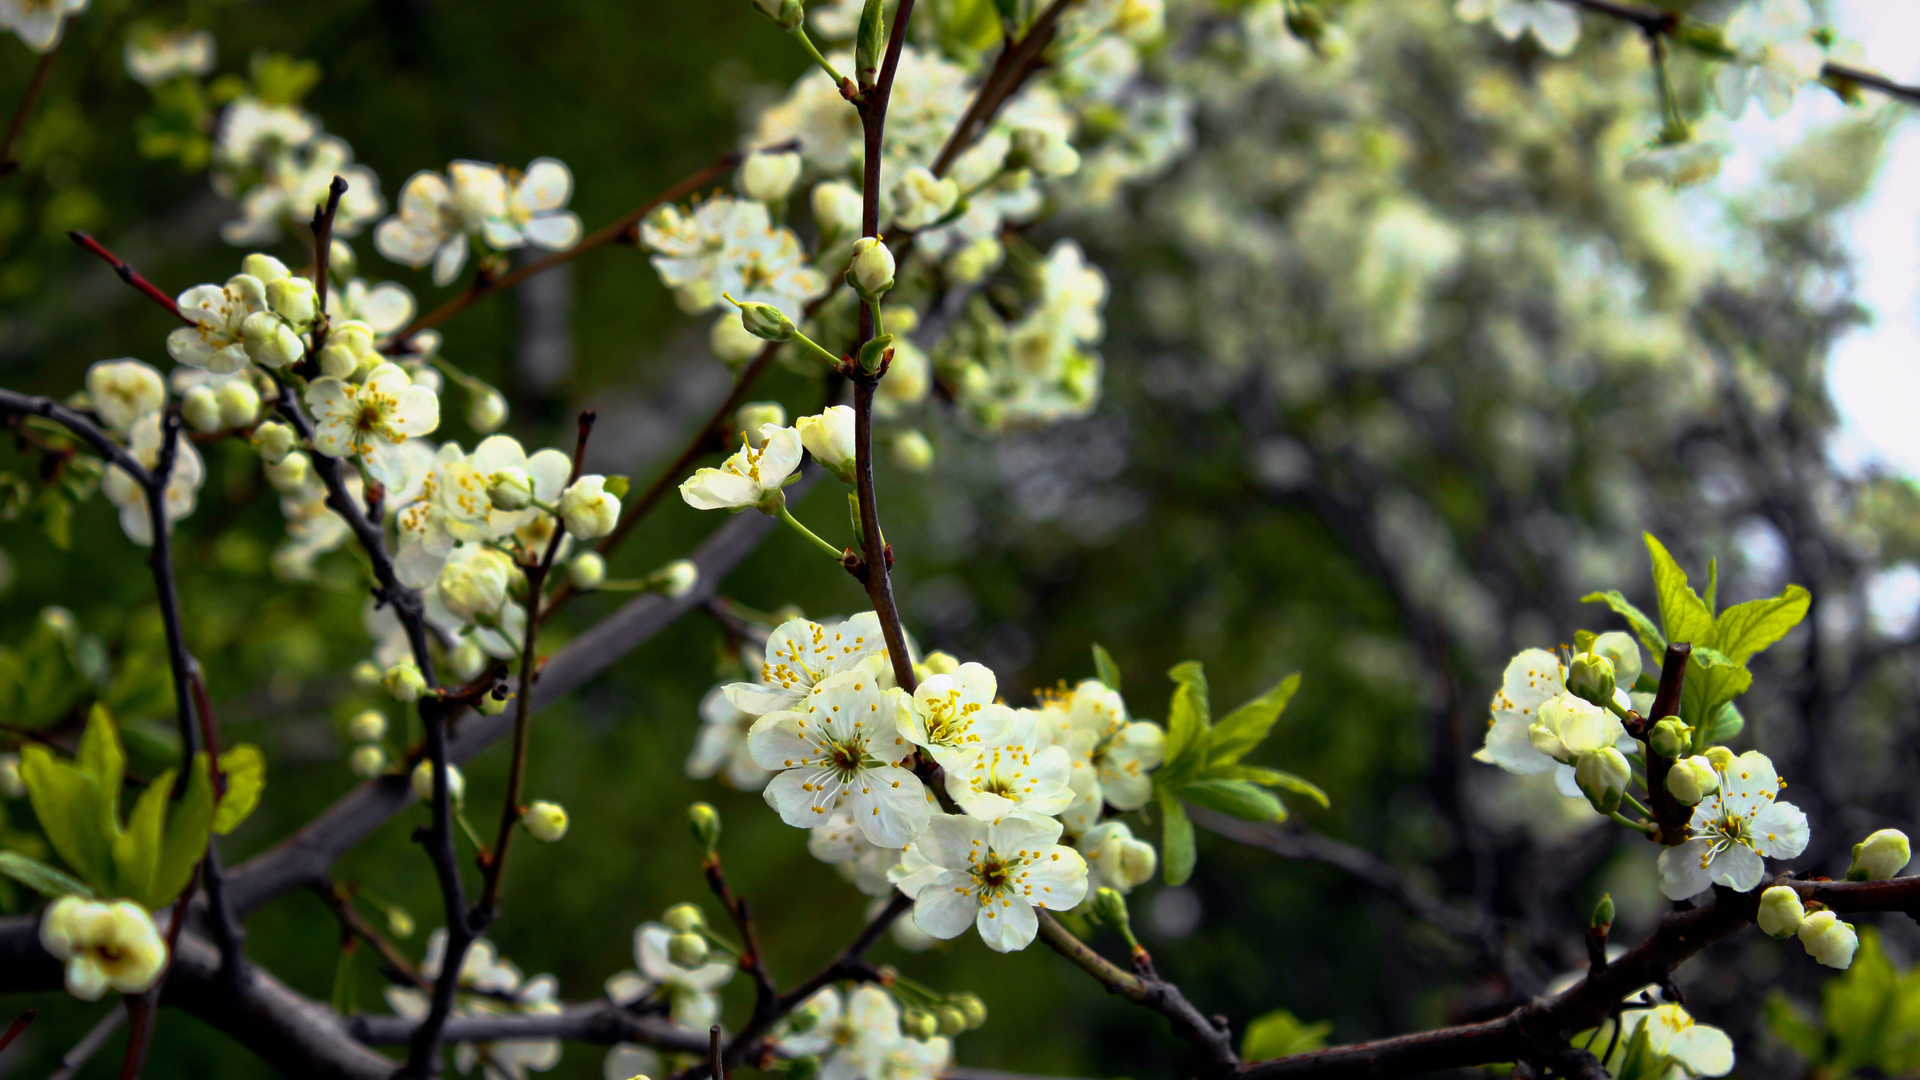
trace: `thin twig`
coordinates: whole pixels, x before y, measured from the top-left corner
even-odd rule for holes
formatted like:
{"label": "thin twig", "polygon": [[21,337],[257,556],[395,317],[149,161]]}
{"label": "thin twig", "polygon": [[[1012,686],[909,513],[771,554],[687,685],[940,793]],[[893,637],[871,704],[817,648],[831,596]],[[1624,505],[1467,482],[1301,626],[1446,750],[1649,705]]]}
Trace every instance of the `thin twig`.
{"label": "thin twig", "polygon": [[1054,0],[1028,28],[1020,40],[1004,47],[965,115],[949,136],[930,170],[937,176],[944,176],[960,154],[970,147],[987,128],[1003,104],[1012,97],[1041,65],[1044,49],[1052,42],[1059,17],[1074,0]]}
{"label": "thin twig", "polygon": [[55,47],[43,54],[37,64],[26,91],[10,122],[4,141],[0,143],[0,179],[17,171],[19,163],[11,157],[23,132],[28,119],[43,90],[59,47],[57,42]]}
{"label": "thin twig", "polygon": [[62,1057],[56,1070],[50,1074],[48,1080],[71,1080],[113,1035],[125,1021],[126,1013],[123,1008],[113,1007]]}
{"label": "thin twig", "polygon": [[0,1051],[4,1051],[37,1017],[37,1009],[29,1008],[14,1019],[4,1033],[0,1033]]}
{"label": "thin twig", "polygon": [[112,267],[121,279],[168,311],[185,324],[191,326],[199,325],[196,321],[183,313],[175,301],[149,282],[129,265],[87,233],[73,229],[67,234],[74,242],[103,260]]}
{"label": "thin twig", "polygon": [[750,908],[745,900],[736,896],[729,886],[720,855],[716,852],[703,857],[703,866],[710,888],[726,910],[741,938],[743,953],[739,959],[739,967],[753,979],[755,986],[754,1017],[773,1016],[778,1003],[778,988],[767,968]]}
{"label": "thin twig", "polygon": [[347,887],[331,883],[316,883],[309,889],[326,904],[340,924],[344,935],[363,939],[378,952],[385,963],[402,980],[423,991],[431,992],[432,986],[404,954],[381,934],[353,905]]}
{"label": "thin twig", "polygon": [[310,227],[314,238],[315,250],[314,284],[316,293],[314,322],[312,327],[310,355],[317,361],[320,350],[325,346],[330,324],[326,306],[329,284],[329,267],[332,229],[339,203],[349,186],[342,176],[335,175],[329,185],[327,201],[322,205],[316,205],[314,216]]}
{"label": "thin twig", "polygon": [[1201,1051],[1207,1063],[1202,1075],[1219,1075],[1231,1072],[1239,1063],[1230,1029],[1223,1018],[1205,1016],[1189,1002],[1177,986],[1160,976],[1143,952],[1135,957],[1135,970],[1130,973],[1118,968],[1058,923],[1049,910],[1038,909],[1039,937],[1050,947],[1100,982],[1110,992],[1164,1015],[1175,1033]]}

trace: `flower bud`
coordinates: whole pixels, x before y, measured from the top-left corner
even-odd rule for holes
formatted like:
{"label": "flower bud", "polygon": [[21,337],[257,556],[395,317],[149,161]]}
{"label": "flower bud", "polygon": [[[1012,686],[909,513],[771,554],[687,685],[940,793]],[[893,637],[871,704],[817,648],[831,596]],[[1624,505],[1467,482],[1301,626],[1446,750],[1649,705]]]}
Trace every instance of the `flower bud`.
{"label": "flower bud", "polygon": [[1704,755],[1713,769],[1719,772],[1723,772],[1730,768],[1735,758],[1734,752],[1723,746],[1714,746],[1706,750]]}
{"label": "flower bud", "polygon": [[25,794],[25,786],[20,773],[20,759],[17,753],[0,753],[0,797],[18,798]]}
{"label": "flower bud", "polygon": [[891,443],[892,457],[897,464],[911,472],[921,472],[931,467],[935,456],[934,448],[924,434],[917,430],[906,430],[895,435]]}
{"label": "flower bud", "polygon": [[1760,899],[1757,921],[1762,931],[1777,939],[1783,939],[1794,935],[1799,931],[1806,918],[1804,907],[1796,891],[1789,886],[1773,886],[1763,892]]}
{"label": "flower bud", "polygon": [[799,0],[754,0],[757,9],[772,20],[780,29],[790,31],[799,25],[805,15]]}
{"label": "flower bud", "polygon": [[355,716],[350,722],[349,731],[352,738],[359,742],[376,742],[384,738],[387,731],[387,720],[384,714],[376,709],[368,709]]}
{"label": "flower bud", "polygon": [[428,687],[418,667],[412,661],[401,661],[388,668],[382,677],[381,682],[386,691],[398,701],[410,703],[417,701],[424,695]]}
{"label": "flower bud", "polygon": [[[305,484],[311,472],[311,462],[307,455],[295,450],[279,462],[266,464],[263,470],[275,489],[284,492],[292,492]],[[374,665],[374,674],[369,685],[378,685],[380,681],[378,668]]]}
{"label": "flower bud", "polygon": [[1718,789],[1718,774],[1705,756],[1696,755],[1675,762],[1667,774],[1666,789],[1680,804],[1693,806]]}
{"label": "flower bud", "polygon": [[350,678],[358,686],[369,689],[381,685],[383,680],[383,673],[381,668],[371,660],[361,660],[350,669]]}
{"label": "flower bud", "polygon": [[968,1027],[966,1014],[952,1005],[940,1005],[932,1010],[938,1024],[938,1033],[950,1038],[965,1032]]}
{"label": "flower bud", "polygon": [[1615,748],[1610,746],[1581,755],[1576,766],[1576,780],[1580,789],[1597,811],[1604,814],[1617,810],[1632,775],[1630,766],[1625,757]]}
{"label": "flower bud", "polygon": [[246,378],[236,378],[224,383],[216,393],[222,426],[228,428],[240,428],[252,425],[259,415],[261,406],[260,394]]}
{"label": "flower bud", "polygon": [[[676,933],[696,933],[706,925],[703,914],[696,905],[685,902],[671,906],[663,915],[660,921]],[[817,1012],[814,1018],[818,1018]]]}
{"label": "flower bud", "polygon": [[688,812],[688,820],[695,839],[705,854],[710,855],[715,853],[721,830],[721,819],[716,809],[709,804],[701,802],[690,805]]}
{"label": "flower bud", "polygon": [[563,838],[568,828],[569,820],[564,808],[550,801],[535,801],[528,806],[522,819],[528,831],[535,839],[551,843]]}
{"label": "flower bud", "polygon": [[364,778],[371,778],[378,775],[386,768],[387,756],[383,747],[376,743],[367,743],[358,746],[350,753],[349,766],[354,775]]}
{"label": "flower bud", "polygon": [[950,1001],[964,1013],[969,1029],[976,1029],[984,1025],[988,1017],[988,1013],[985,1004],[977,995],[970,993],[962,993],[951,997]]}
{"label": "flower bud", "polygon": [[1118,890],[1108,887],[1102,887],[1096,891],[1092,906],[1094,916],[1101,922],[1119,931],[1132,945],[1133,937],[1130,928],[1130,918],[1125,899]]}
{"label": "flower bud", "polygon": [[751,301],[746,302],[734,301],[730,296],[726,298],[739,308],[742,326],[757,339],[783,342],[792,338],[796,328],[790,318],[779,308],[770,304]]}
{"label": "flower bud", "polygon": [[696,933],[680,933],[670,936],[668,943],[668,954],[673,963],[685,968],[697,968],[707,961],[709,954],[709,948],[704,937]]}
{"label": "flower bud", "polygon": [[1599,635],[1590,646],[1590,651],[1608,659],[1613,666],[1617,686],[1631,689],[1638,680],[1643,670],[1643,662],[1639,645],[1630,634],[1620,631],[1611,631]]}
{"label": "flower bud", "polygon": [[[434,773],[432,760],[423,759],[416,766],[411,775],[411,785],[416,796],[424,802],[431,802],[434,792]],[[457,806],[461,803],[464,791],[464,782],[461,773],[454,765],[448,764],[446,770],[448,794],[452,804]]]}
{"label": "flower bud", "polygon": [[710,332],[709,347],[715,358],[736,369],[758,355],[767,342],[746,329],[738,312],[728,311],[722,313],[714,322]]}
{"label": "flower bud", "polygon": [[692,591],[699,581],[699,570],[696,564],[685,558],[670,563],[649,575],[649,585],[671,599],[679,599]]}
{"label": "flower bud", "polygon": [[605,490],[605,477],[591,473],[577,480],[562,493],[558,507],[568,531],[576,537],[583,540],[599,538],[611,532],[617,524],[621,510],[621,501],[617,496]]}
{"label": "flower bud", "polygon": [[1798,930],[1798,935],[1808,954],[1823,965],[1844,970],[1849,967],[1858,944],[1856,932],[1850,924],[1839,920],[1832,911],[1822,910],[1807,916]]}
{"label": "flower bud", "polygon": [[893,189],[894,220],[901,228],[915,230],[932,225],[947,215],[958,203],[960,192],[958,182],[951,178],[938,178],[926,167],[917,165],[909,168]]}
{"label": "flower bud", "polygon": [[702,277],[674,289],[673,294],[676,305],[684,314],[697,315],[712,308],[717,301],[712,284]]}
{"label": "flower bud", "polygon": [[317,355],[316,359],[322,375],[345,379],[351,378],[358,370],[361,359],[347,345],[330,339]]}
{"label": "flower bud", "polygon": [[389,929],[393,936],[402,939],[410,938],[415,929],[414,919],[408,911],[398,906],[389,906],[384,909]]}
{"label": "flower bud", "polygon": [[1005,248],[997,238],[989,236],[975,238],[949,255],[946,262],[947,273],[954,283],[964,285],[977,283],[998,269],[1005,257]]}
{"label": "flower bud", "polygon": [[1677,717],[1669,716],[1658,721],[1648,733],[1648,744],[1655,754],[1669,758],[1680,758],[1688,748],[1691,729]]}
{"label": "flower bud", "polygon": [[478,677],[486,668],[487,658],[483,650],[476,640],[468,637],[448,653],[448,667],[457,680],[468,682]]}
{"label": "flower bud", "polygon": [[741,189],[749,198],[768,203],[780,202],[788,196],[800,175],[802,164],[800,154],[791,151],[759,152],[749,155],[740,168]]}
{"label": "flower bud", "polygon": [[270,310],[297,326],[304,326],[315,317],[317,297],[315,287],[311,281],[303,277],[287,276],[266,284],[266,299]]}
{"label": "flower bud", "polygon": [[910,1008],[903,1012],[901,1019],[901,1031],[914,1038],[924,1040],[934,1037],[939,1031],[938,1019],[924,1009]]}
{"label": "flower bud", "polygon": [[222,425],[220,405],[215,391],[209,386],[202,384],[188,388],[182,396],[182,414],[188,425],[197,431],[206,432],[219,431]]}
{"label": "flower bud", "polygon": [[296,446],[295,431],[288,425],[278,421],[267,421],[256,426],[250,440],[250,444],[263,460],[270,464],[282,463]]}
{"label": "flower bud", "polygon": [[863,236],[854,243],[852,261],[847,273],[847,281],[862,298],[875,299],[893,287],[896,269],[894,255],[881,240],[875,237]]}
{"label": "flower bud", "polygon": [[959,669],[961,664],[958,658],[947,652],[936,650],[925,654],[921,664],[926,670],[929,676],[934,675],[954,675]]}
{"label": "flower bud", "polygon": [[830,181],[816,185],[812,190],[811,201],[815,223],[823,238],[823,243],[830,242],[827,238],[835,238],[856,232],[862,223],[863,201],[861,192],[844,181]]}
{"label": "flower bud", "polygon": [[534,499],[534,483],[524,468],[509,466],[492,474],[489,481],[488,494],[494,508],[504,511],[516,511],[526,508]]}
{"label": "flower bud", "polygon": [[508,406],[503,394],[488,386],[483,391],[472,394],[466,416],[468,425],[479,434],[488,434],[498,429],[508,416]]}
{"label": "flower bud", "polygon": [[262,253],[252,253],[243,258],[241,272],[257,280],[264,286],[289,277],[290,272],[283,262],[272,256]]}
{"label": "flower bud", "polygon": [[1911,857],[1909,839],[1904,832],[1892,829],[1882,829],[1871,834],[1861,843],[1854,847],[1852,864],[1847,874],[1847,881],[1877,881],[1892,879],[1907,865]]}
{"label": "flower bud", "polygon": [[734,429],[744,433],[749,447],[758,449],[766,443],[762,428],[770,424],[777,428],[786,426],[787,416],[785,409],[778,402],[754,402],[744,404],[735,411]]}
{"label": "flower bud", "polygon": [[492,690],[480,696],[475,703],[476,710],[483,715],[493,716],[502,714],[515,695],[503,685],[496,685]]}
{"label": "flower bud", "polygon": [[1590,919],[1590,928],[1604,932],[1611,927],[1616,915],[1616,906],[1609,893],[1602,896],[1592,913]]}
{"label": "flower bud", "polygon": [[1062,127],[1049,123],[1031,123],[1019,127],[1014,131],[1012,159],[1008,162],[1011,167],[1029,166],[1043,177],[1057,177],[1069,175],[1078,170],[1081,162],[1080,155],[1068,140],[1067,133]]}
{"label": "flower bud", "polygon": [[887,361],[888,355],[892,350],[894,339],[891,333],[879,335],[871,339],[861,347],[857,361],[862,370],[870,374],[878,373]]}
{"label": "flower bud", "polygon": [[330,278],[338,281],[345,282],[353,277],[357,268],[357,257],[352,247],[341,239],[331,239],[329,247],[329,258],[328,269]]}
{"label": "flower bud", "polygon": [[1591,652],[1584,652],[1574,655],[1569,666],[1566,682],[1566,689],[1575,695],[1604,708],[1612,701],[1615,687],[1615,676],[1610,660]]}
{"label": "flower bud", "polygon": [[253,362],[267,368],[282,368],[298,361],[305,355],[305,346],[300,336],[277,315],[267,311],[257,311],[247,316],[241,326],[241,335],[245,350]]}
{"label": "flower bud", "polygon": [[853,483],[856,458],[855,438],[856,426],[856,412],[849,406],[831,406],[818,415],[799,418],[794,425],[802,444],[818,463],[844,482]]}
{"label": "flower bud", "polygon": [[587,551],[573,558],[569,564],[568,571],[569,582],[576,590],[589,591],[598,588],[605,579],[606,572],[604,558],[595,552]]}

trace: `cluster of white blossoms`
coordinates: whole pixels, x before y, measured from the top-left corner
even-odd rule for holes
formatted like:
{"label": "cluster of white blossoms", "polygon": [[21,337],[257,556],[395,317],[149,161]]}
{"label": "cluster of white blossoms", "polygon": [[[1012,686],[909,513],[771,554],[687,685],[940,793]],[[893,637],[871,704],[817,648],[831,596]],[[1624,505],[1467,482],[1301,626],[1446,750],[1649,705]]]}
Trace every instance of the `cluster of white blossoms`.
{"label": "cluster of white blossoms", "polygon": [[[1155,873],[1157,853],[1120,821],[1101,822],[1105,814],[1142,808],[1152,793],[1151,770],[1164,762],[1165,734],[1158,724],[1131,720],[1120,694],[1096,680],[1040,695],[1035,708],[1014,708],[998,699],[996,676],[987,667],[934,652],[914,665],[919,685],[911,695],[897,686],[877,615],[869,611],[841,622],[785,621],[768,635],[756,680],[716,686],[701,704],[701,731],[686,771],[701,778],[725,770],[730,783],[758,790],[786,824],[809,829],[809,852],[840,869],[863,892],[879,898],[897,889],[914,898],[916,929],[935,938],[953,938],[976,926],[987,945],[1002,952],[1025,948],[1037,933],[1036,908],[1067,911],[1083,904],[1093,886],[1129,891]],[[922,765],[939,765],[947,798],[961,813],[946,815],[915,770]]]}
{"label": "cluster of white blossoms", "polygon": [[[617,1005],[626,1006],[651,998],[665,1004],[673,1021],[696,1030],[704,1030],[720,1018],[720,1002],[717,991],[732,979],[739,966],[722,958],[709,962],[704,955],[704,941],[695,934],[699,921],[682,922],[680,908],[668,913],[680,926],[670,926],[662,922],[648,922],[635,929],[634,954],[638,970],[623,971],[606,980],[606,994]],[[677,959],[673,946],[677,936],[688,935],[703,943],[689,956],[683,946]]]}
{"label": "cluster of white blossoms", "polygon": [[817,1056],[822,1080],[932,1080],[952,1065],[953,1045],[949,1035],[973,1025],[963,1012],[960,1025],[941,1024],[922,1009],[904,1012],[889,991],[873,984],[862,984],[843,993],[838,987],[826,987],[798,1006],[784,1023],[775,1045],[788,1057]]}
{"label": "cluster of white blossoms", "polygon": [[0,28],[11,30],[34,52],[48,53],[59,43],[64,27],[65,20],[85,10],[90,0],[0,0]]}
{"label": "cluster of white blossoms", "polygon": [[169,31],[151,30],[130,35],[125,45],[123,57],[128,74],[144,86],[156,86],[182,76],[199,77],[212,72],[216,58],[216,42],[210,31],[182,27]]}
{"label": "cluster of white blossoms", "polygon": [[269,102],[245,94],[231,102],[220,115],[213,152],[212,182],[216,193],[239,204],[240,216],[222,225],[221,236],[235,246],[260,245],[304,230],[317,208],[328,201],[331,182],[337,175],[348,183],[333,220],[333,233],[351,238],[386,209],[378,178],[368,166],[354,163],[352,147],[341,137],[325,133],[317,116],[290,104]]}
{"label": "cluster of white blossoms", "polygon": [[545,157],[534,160],[524,171],[473,161],[453,161],[445,175],[427,170],[416,172],[401,189],[397,213],[381,222],[374,234],[375,246],[386,258],[416,268],[431,265],[434,284],[447,285],[458,275],[475,244],[484,253],[496,254],[530,245],[550,250],[564,250],[577,244],[583,231],[579,217],[567,208],[574,182],[568,166],[556,159]]}
{"label": "cluster of white blossoms", "polygon": [[[163,415],[168,398],[166,383],[157,370],[138,360],[126,359],[94,363],[86,374],[86,401],[108,433],[118,438],[135,460],[151,471],[158,466],[164,442]],[[133,476],[116,466],[110,466],[102,478],[102,492],[118,509],[122,529],[134,543],[146,546],[153,542],[152,522],[146,490]],[[173,465],[163,492],[164,517],[168,525],[191,514],[206,474],[202,457],[183,434],[176,439]],[[252,409],[258,410],[258,395],[252,396]]]}
{"label": "cluster of white blossoms", "polygon": [[[479,1018],[516,1015],[551,1016],[561,1012],[555,977],[545,974],[527,980],[513,963],[498,955],[491,943],[484,939],[473,941],[462,961],[454,1003],[454,1015]],[[477,1065],[484,1076],[524,1080],[529,1071],[550,1071],[559,1061],[562,1049],[558,1038],[457,1043],[454,1050],[454,1063],[461,1074],[471,1073]],[[383,993],[393,1013],[415,1022],[425,1019],[431,1007],[429,994],[412,986],[388,986]],[[419,973],[430,982],[438,978],[445,954],[447,935],[443,927],[430,935]]]}

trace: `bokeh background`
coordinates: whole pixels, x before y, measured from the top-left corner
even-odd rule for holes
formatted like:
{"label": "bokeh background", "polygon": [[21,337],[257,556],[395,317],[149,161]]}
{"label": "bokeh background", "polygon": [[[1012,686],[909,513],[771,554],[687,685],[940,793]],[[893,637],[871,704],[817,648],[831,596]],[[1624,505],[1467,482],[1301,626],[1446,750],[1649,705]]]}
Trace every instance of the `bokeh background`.
{"label": "bokeh background", "polygon": [[[1172,663],[1201,659],[1223,707],[1302,671],[1303,689],[1256,760],[1309,777],[1332,795],[1330,811],[1296,804],[1289,859],[1203,832],[1192,884],[1135,893],[1144,943],[1203,1010],[1244,1022],[1281,1007],[1350,1041],[1491,1014],[1584,962],[1579,929],[1602,891],[1621,905],[1616,940],[1634,941],[1662,911],[1647,846],[1469,759],[1506,657],[1617,623],[1577,598],[1602,587],[1651,601],[1641,531],[1654,530],[1696,574],[1717,557],[1724,603],[1803,583],[1816,597],[1808,623],[1758,664],[1742,744],[1772,753],[1814,823],[1815,843],[1794,867],[1835,874],[1866,830],[1917,825],[1914,655],[1920,501],[1904,475],[1831,452],[1841,425],[1826,380],[1833,344],[1868,322],[1848,226],[1906,120],[1898,105],[1835,106],[1735,155],[1742,182],[1679,195],[1620,174],[1655,120],[1644,50],[1632,33],[1593,19],[1570,62],[1457,20],[1446,0],[1365,0],[1329,5],[1352,46],[1338,59],[1317,59],[1278,29],[1278,2],[1177,5],[1156,73],[1195,95],[1195,147],[1172,171],[1096,214],[1063,208],[1035,236],[1075,236],[1111,280],[1103,402],[1089,419],[988,437],[935,408],[926,425],[939,459],[925,475],[882,466],[881,499],[907,619],[920,642],[993,665],[1011,698],[1091,675],[1090,643],[1112,650],[1135,716],[1163,718]],[[91,230],[169,292],[229,275],[239,254],[215,235],[232,212],[200,173],[138,151],[151,96],[125,74],[120,47],[137,19],[212,28],[227,72],[262,50],[319,61],[323,76],[305,100],[394,193],[410,173],[458,158],[567,161],[590,230],[737,144],[753,113],[803,73],[803,59],[746,4],[388,0],[293,4],[96,2],[74,26],[0,200],[0,383],[67,395],[92,361],[128,355],[162,365],[169,320],[64,237]],[[682,811],[695,798],[719,805],[735,888],[756,902],[773,972],[796,982],[856,931],[867,904],[753,796],[683,776],[701,697],[727,663],[719,625],[690,615],[539,720],[528,789],[566,804],[574,824],[563,844],[519,846],[494,940],[526,973],[553,972],[572,1001],[631,963],[631,930],[675,902],[707,897]],[[362,568],[348,552],[326,556],[314,583],[282,585],[267,567],[283,518],[246,447],[208,447],[209,484],[176,535],[187,636],[207,668],[226,738],[259,743],[271,761],[267,801],[225,848],[231,863],[269,846],[350,787],[345,720],[374,701],[345,674],[364,654]],[[600,410],[595,467],[649,479],[726,392],[727,374],[637,251],[615,246],[449,323],[444,353],[516,402],[507,430],[531,445],[565,445],[576,409]],[[939,989],[980,993],[993,1019],[957,1043],[962,1065],[1066,1076],[1168,1076],[1192,1067],[1158,1018],[1127,1007],[1043,948],[1002,958],[971,937],[919,954],[883,943],[875,957]],[[25,641],[45,605],[63,605],[118,665],[158,655],[149,577],[99,498],[74,508],[65,545],[52,542],[44,506],[11,504],[1,530],[0,644]],[[1814,1009],[1824,970],[1753,934],[1681,972],[1695,1014],[1736,1034],[1743,1075],[1801,1075],[1807,1065],[1768,1030],[1761,1001],[1772,987]],[[862,593],[787,536],[775,536],[723,584],[741,604],[830,615],[861,609]],[[251,920],[248,953],[309,996],[332,995],[339,933],[320,901],[299,893]],[[416,914],[415,955],[438,906],[428,866],[408,837],[416,809],[341,862],[337,873]],[[259,1061],[186,1015],[164,1014],[150,1074],[260,1076]],[[107,1007],[50,995],[0,1075],[41,1076]],[[612,561],[613,577],[634,577],[686,552],[719,522],[669,499]],[[119,702],[151,769],[168,755],[165,692]],[[1372,881],[1327,864],[1303,837],[1328,837],[1373,854]],[[470,804],[496,806],[505,757],[498,747],[468,769]],[[405,282],[428,307],[452,293],[377,257],[362,238],[364,273]],[[0,42],[0,101],[17,101],[33,60],[12,38]],[[757,395],[812,412],[819,385],[778,370]],[[610,595],[574,604],[547,640],[554,648],[619,602]],[[552,1077],[599,1077],[602,1050],[570,1045]],[[1902,966],[1920,947],[1910,919],[1875,920]],[[1386,879],[1452,911],[1446,928],[1408,913]],[[820,529],[838,525],[837,493],[820,489],[797,512]],[[1209,26],[1262,5],[1271,33],[1234,36]],[[363,958],[353,984],[361,1006],[378,1010],[381,979]],[[1,842],[31,826],[23,800],[0,805]],[[1697,101],[1710,73],[1683,61],[1681,91]],[[29,477],[36,459],[8,446],[0,470]],[[729,1017],[744,1017],[751,988],[728,987]],[[452,407],[438,436],[472,439]],[[117,1068],[117,1037],[85,1075]]]}

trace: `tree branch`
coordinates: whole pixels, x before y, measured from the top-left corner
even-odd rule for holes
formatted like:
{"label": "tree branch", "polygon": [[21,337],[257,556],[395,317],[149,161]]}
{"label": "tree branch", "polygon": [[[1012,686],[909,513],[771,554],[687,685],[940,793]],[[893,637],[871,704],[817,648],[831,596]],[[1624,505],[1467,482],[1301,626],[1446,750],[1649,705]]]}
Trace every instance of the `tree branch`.
{"label": "tree branch", "polygon": [[1159,976],[1149,959],[1138,960],[1132,973],[1120,969],[1058,923],[1050,912],[1039,908],[1039,936],[1048,946],[1093,977],[1110,992],[1165,1016],[1176,1035],[1198,1048],[1207,1062],[1202,1076],[1229,1075],[1239,1064],[1229,1026],[1223,1017],[1206,1017],[1188,1001],[1176,985]]}
{"label": "tree branch", "polygon": [[12,156],[32,111],[42,93],[58,49],[57,41],[55,46],[42,55],[36,66],[22,99],[11,120],[3,142],[0,142],[0,179],[9,176],[18,169],[18,163]]}

